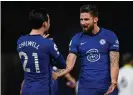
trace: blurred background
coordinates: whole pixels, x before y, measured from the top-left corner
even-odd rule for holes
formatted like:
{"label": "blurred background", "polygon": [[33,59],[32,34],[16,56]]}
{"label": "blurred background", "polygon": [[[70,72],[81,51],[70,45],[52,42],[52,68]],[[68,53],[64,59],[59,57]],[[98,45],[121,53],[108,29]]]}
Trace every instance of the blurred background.
{"label": "blurred background", "polygon": [[[28,17],[31,10],[31,9],[36,8],[45,8],[49,10],[50,14],[51,21],[50,36],[53,37],[55,42],[59,48],[59,49],[64,56],[66,59],[66,57],[68,53],[68,46],[71,39],[74,34],[81,31],[79,16],[79,9],[81,5],[86,4],[94,4],[98,7],[99,11],[99,26],[109,29],[114,31],[118,37],[120,44],[120,53],[121,55],[126,52],[130,52],[133,53],[133,24],[132,26],[133,18],[133,2],[117,1],[85,1],[84,2],[78,1],[2,1],[1,4],[1,49],[2,54],[1,67],[1,87],[2,95],[19,95],[20,85],[23,79],[23,72],[17,52],[16,47],[16,43],[18,38],[22,35],[28,34],[31,30],[29,27]],[[60,87],[60,95],[74,95],[74,89],[69,88],[65,86],[66,80],[62,78],[61,78],[59,83]],[[78,76],[80,68],[79,60],[77,60],[76,65],[71,73],[77,80]],[[120,67],[123,66],[123,65],[120,60]]]}

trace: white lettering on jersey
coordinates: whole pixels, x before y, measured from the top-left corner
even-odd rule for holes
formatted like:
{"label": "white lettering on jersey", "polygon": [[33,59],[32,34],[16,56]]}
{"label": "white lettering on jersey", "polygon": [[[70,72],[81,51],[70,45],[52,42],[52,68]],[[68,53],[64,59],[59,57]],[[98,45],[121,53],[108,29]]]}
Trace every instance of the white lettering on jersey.
{"label": "white lettering on jersey", "polygon": [[39,46],[36,42],[30,41],[25,41],[19,44],[19,48],[20,48],[24,47],[29,46],[33,47],[37,49],[39,48]]}

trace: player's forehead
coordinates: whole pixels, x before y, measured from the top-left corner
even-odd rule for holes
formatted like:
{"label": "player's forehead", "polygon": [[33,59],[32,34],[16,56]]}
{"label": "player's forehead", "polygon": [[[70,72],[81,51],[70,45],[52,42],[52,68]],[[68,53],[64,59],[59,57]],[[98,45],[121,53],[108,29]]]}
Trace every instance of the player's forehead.
{"label": "player's forehead", "polygon": [[82,12],[84,13],[80,13],[80,18],[91,18],[92,16],[90,12]]}

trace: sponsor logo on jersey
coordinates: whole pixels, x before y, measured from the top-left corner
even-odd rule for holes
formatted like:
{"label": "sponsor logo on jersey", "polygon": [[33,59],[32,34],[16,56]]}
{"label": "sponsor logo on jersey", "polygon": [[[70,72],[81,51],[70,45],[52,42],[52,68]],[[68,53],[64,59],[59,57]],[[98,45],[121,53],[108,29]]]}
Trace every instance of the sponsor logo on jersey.
{"label": "sponsor logo on jersey", "polygon": [[91,49],[86,52],[87,56],[87,60],[91,62],[95,62],[99,60],[100,58],[100,54],[98,50],[99,49]]}

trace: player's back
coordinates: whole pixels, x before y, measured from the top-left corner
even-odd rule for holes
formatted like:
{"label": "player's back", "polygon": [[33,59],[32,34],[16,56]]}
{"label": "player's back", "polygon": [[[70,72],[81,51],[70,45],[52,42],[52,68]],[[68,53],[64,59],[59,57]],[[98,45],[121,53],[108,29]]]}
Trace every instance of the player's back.
{"label": "player's back", "polygon": [[[17,49],[19,53],[20,58],[23,65],[24,73],[24,82],[23,93],[28,93],[23,95],[43,95],[45,93],[45,95],[49,95],[51,80],[51,66],[50,62],[51,58],[50,52],[50,47],[53,43],[53,42],[45,38],[44,38],[40,35],[28,35],[20,37],[17,43]],[[42,92],[43,94],[41,94]]]}
{"label": "player's back", "polygon": [[125,66],[121,68],[119,74],[118,81],[119,95],[133,95],[133,67],[129,67]]}

